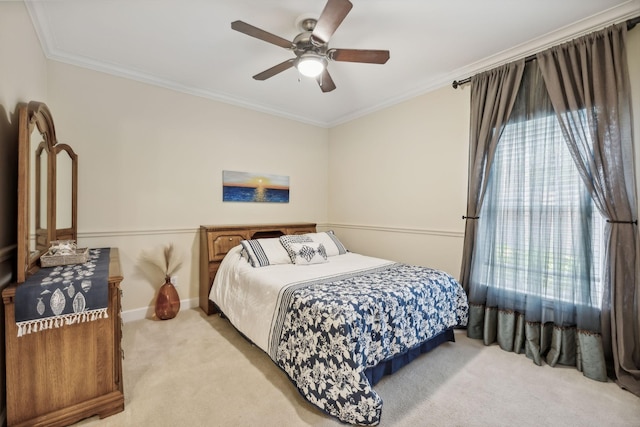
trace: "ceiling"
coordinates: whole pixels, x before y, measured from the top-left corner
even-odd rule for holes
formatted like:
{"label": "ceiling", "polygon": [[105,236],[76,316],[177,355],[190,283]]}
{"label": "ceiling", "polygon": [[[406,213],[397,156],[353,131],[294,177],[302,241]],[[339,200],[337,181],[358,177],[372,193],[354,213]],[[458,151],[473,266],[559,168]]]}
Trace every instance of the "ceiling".
{"label": "ceiling", "polygon": [[232,30],[231,21],[240,20],[291,41],[299,32],[295,24],[300,16],[319,16],[325,5],[325,0],[55,0],[26,1],[26,5],[47,58],[120,76],[324,127],[330,127],[444,86],[483,70],[536,52],[569,39],[640,14],[640,0],[352,0],[353,8],[330,39],[329,47],[357,49],[384,49],[390,51],[390,59],[385,65],[342,62],[330,62],[328,69],[337,87],[334,91],[323,94],[315,80],[300,76],[294,67],[264,81],[253,80],[252,76],[294,56],[291,51]]}

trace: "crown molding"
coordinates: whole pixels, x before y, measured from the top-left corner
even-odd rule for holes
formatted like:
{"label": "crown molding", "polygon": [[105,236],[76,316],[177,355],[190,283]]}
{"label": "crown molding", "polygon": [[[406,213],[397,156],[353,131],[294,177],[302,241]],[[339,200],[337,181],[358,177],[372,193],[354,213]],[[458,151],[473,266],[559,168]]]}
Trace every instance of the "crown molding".
{"label": "crown molding", "polygon": [[617,6],[493,55],[426,82],[414,89],[375,105],[352,113],[332,122],[322,122],[293,114],[223,93],[216,93],[182,85],[165,79],[160,79],[140,71],[128,69],[120,64],[108,63],[66,53],[59,50],[44,13],[41,2],[26,0],[25,4],[46,58],[52,60],[117,76],[183,93],[208,99],[324,128],[331,128],[422,95],[451,84],[452,80],[458,80],[519,59],[592,32],[640,15],[640,0],[630,0]]}
{"label": "crown molding", "polygon": [[623,22],[640,14],[640,0],[629,0],[629,1],[608,10],[546,34],[483,59],[455,71],[456,77],[448,78],[448,85],[454,79],[474,75],[516,60],[521,59],[596,31],[601,30],[611,25]]}
{"label": "crown molding", "polygon": [[244,99],[236,97],[223,93],[217,93],[183,85],[170,80],[158,78],[149,74],[127,68],[121,64],[98,61],[88,57],[71,54],[61,51],[58,47],[43,10],[44,2],[25,1],[26,8],[30,17],[44,54],[47,59],[100,72],[110,75],[124,78],[194,96],[208,99],[288,119],[321,127],[326,127],[326,123],[321,122],[279,110]]}
{"label": "crown molding", "polygon": [[428,93],[446,86],[450,86],[453,80],[459,80],[528,56],[604,28],[608,26],[622,22],[640,15],[640,0],[629,0],[629,1],[600,13],[548,33],[544,35],[490,56],[427,82],[422,86],[367,109],[358,111],[328,124],[329,128],[342,124]]}

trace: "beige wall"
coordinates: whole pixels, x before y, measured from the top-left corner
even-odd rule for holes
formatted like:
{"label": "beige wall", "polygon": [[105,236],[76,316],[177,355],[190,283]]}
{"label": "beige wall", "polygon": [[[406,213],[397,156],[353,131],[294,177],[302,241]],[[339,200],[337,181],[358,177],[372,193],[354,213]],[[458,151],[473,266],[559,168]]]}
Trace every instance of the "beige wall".
{"label": "beige wall", "polygon": [[[197,227],[204,224],[265,223],[289,221],[327,222],[328,174],[328,130],[129,80],[57,62],[49,61],[49,106],[54,114],[59,139],[70,144],[79,156],[79,244],[83,246],[116,246],[120,248],[125,277],[123,303],[123,310],[143,308],[153,304],[155,289],[163,283],[158,279],[148,280],[138,259],[142,253],[172,242],[184,256],[184,266],[178,273],[179,292],[182,299],[196,299],[198,295],[198,250]],[[222,203],[222,170],[230,170],[285,175],[290,177],[290,204]]]}
{"label": "beige wall", "polygon": [[[3,107],[12,110],[18,100],[45,100],[52,110],[61,141],[72,145],[80,157],[79,243],[84,246],[119,246],[125,271],[124,309],[128,311],[151,307],[158,282],[148,278],[139,261],[141,253],[172,242],[184,256],[185,266],[178,272],[179,289],[182,299],[197,298],[198,261],[197,228],[199,224],[299,221],[312,221],[334,229],[351,250],[387,258],[440,268],[458,276],[463,234],[466,192],[469,112],[469,86],[456,90],[446,87],[328,130],[44,59],[23,4],[2,2],[2,48],[13,60],[1,62],[0,100]],[[236,170],[282,174],[291,176],[291,202],[285,205],[221,203],[221,170]],[[636,130],[640,111],[640,30],[631,31],[628,46],[632,79]],[[19,46],[8,40],[21,40]]]}
{"label": "beige wall", "polygon": [[46,101],[47,63],[24,5],[22,2],[0,2],[0,50],[2,57],[0,64],[0,148],[2,152],[0,156],[0,173],[2,177],[0,187],[0,204],[3,214],[2,219],[3,225],[0,229],[0,255],[5,247],[15,245],[16,221],[17,150],[18,128],[17,105],[33,100]]}
{"label": "beige wall", "polygon": [[[17,208],[16,188],[17,184],[17,148],[18,132],[16,107],[19,103],[34,100],[46,101],[46,61],[23,2],[0,2],[0,50],[2,57],[0,64],[0,290],[15,279],[16,212]],[[6,421],[5,384],[4,320],[0,324],[0,426]],[[4,304],[0,308],[0,319],[4,319]]]}
{"label": "beige wall", "polygon": [[13,114],[16,103],[34,100],[46,101],[46,59],[43,54],[34,29],[24,4],[20,2],[0,2],[0,46],[2,54],[2,61],[0,61],[0,104],[4,110],[5,115]]}
{"label": "beige wall", "polygon": [[[440,268],[458,277],[460,269],[464,224],[461,218],[465,213],[466,201],[470,100],[469,85],[455,90],[448,86],[392,107],[331,129],[330,134],[329,212],[330,224],[350,249],[375,256]],[[636,145],[640,131],[640,27],[630,32],[627,46],[632,87]],[[640,183],[640,147],[636,151],[636,177]]]}
{"label": "beige wall", "polygon": [[329,209],[330,225],[352,250],[399,261],[431,266],[445,270],[457,276],[460,264],[464,225],[461,216],[465,214],[469,115],[468,87],[456,90],[446,87],[331,129],[330,134],[330,187]]}

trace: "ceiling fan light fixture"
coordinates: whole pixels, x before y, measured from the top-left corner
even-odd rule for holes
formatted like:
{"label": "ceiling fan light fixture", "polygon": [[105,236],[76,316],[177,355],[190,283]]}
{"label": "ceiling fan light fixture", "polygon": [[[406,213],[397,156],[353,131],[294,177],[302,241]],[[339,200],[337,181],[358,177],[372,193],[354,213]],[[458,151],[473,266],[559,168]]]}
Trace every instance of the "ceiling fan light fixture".
{"label": "ceiling fan light fixture", "polygon": [[302,75],[315,78],[322,73],[327,65],[327,61],[325,57],[314,52],[306,52],[299,57],[296,61],[295,65],[298,70]]}

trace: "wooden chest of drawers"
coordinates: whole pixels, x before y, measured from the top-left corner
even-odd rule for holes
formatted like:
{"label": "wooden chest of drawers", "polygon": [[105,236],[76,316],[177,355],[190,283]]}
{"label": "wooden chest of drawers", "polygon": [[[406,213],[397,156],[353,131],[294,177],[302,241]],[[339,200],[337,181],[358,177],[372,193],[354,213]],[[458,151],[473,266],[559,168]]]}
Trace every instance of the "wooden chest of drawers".
{"label": "wooden chest of drawers", "polygon": [[124,410],[121,339],[121,297],[120,286],[122,279],[118,248],[110,248],[107,318],[45,330],[17,337],[14,302],[16,285],[11,285],[2,291],[5,311],[7,415],[7,426],[64,426],[95,415],[105,417]]}

